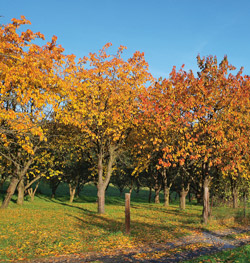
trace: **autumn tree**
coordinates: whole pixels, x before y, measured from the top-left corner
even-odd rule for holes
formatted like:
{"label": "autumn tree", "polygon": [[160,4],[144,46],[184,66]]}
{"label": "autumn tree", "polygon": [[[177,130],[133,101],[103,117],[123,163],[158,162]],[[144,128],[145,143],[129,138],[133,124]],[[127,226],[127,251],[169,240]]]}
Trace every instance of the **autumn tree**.
{"label": "autumn tree", "polygon": [[191,149],[191,144],[187,142],[185,135],[192,125],[192,119],[193,115],[187,112],[190,110],[189,97],[187,93],[187,88],[193,79],[192,73],[189,75],[181,69],[178,73],[174,67],[168,79],[160,79],[151,86],[140,96],[141,102],[141,120],[140,135],[142,138],[138,140],[138,150],[137,152],[139,156],[138,169],[146,164],[150,164],[157,156],[157,161],[155,165],[161,175],[164,195],[164,205],[169,206],[169,196],[171,188],[177,175],[177,171],[176,167],[181,166],[185,164],[185,159],[188,158],[189,154],[188,150]]}
{"label": "autumn tree", "polygon": [[[247,156],[248,146],[248,136],[245,136],[248,130],[247,113],[246,106],[241,107],[244,101],[242,94],[249,99],[249,91],[248,79],[241,76],[242,72],[241,70],[235,75],[229,72],[236,69],[229,64],[226,56],[218,66],[216,57],[200,58],[198,55],[198,64],[201,70],[196,78],[191,71],[187,72],[182,69],[177,72],[174,67],[168,79],[160,79],[155,84],[148,88],[142,96],[142,122],[145,128],[142,130],[144,137],[139,145],[140,151],[149,152],[162,152],[158,165],[164,179],[170,167],[174,168],[178,166],[180,172],[191,175],[189,167],[193,166],[200,170],[201,179],[204,193],[203,196],[203,220],[207,224],[209,213],[209,186],[214,175],[218,169],[222,169],[226,170],[239,169],[243,159],[242,156]],[[230,153],[233,157],[234,161],[229,161],[227,153]],[[245,99],[244,105],[249,105],[248,99]],[[238,135],[233,136],[235,130]],[[188,187],[191,182],[188,180]],[[241,108],[245,110],[240,111]]]}
{"label": "autumn tree", "polygon": [[31,165],[32,164],[41,144],[46,143],[46,129],[44,129],[44,123],[50,117],[54,107],[58,105],[59,97],[58,92],[61,82],[60,74],[57,70],[62,66],[64,57],[62,54],[63,50],[61,46],[57,46],[55,35],[52,39],[52,41],[42,46],[35,44],[35,39],[39,39],[43,40],[44,36],[40,33],[34,33],[29,29],[19,34],[20,26],[31,24],[22,15],[21,19],[12,19],[12,23],[0,26],[0,112],[0,141],[1,145],[0,155],[4,158],[8,159],[14,166],[14,171],[2,208],[6,208],[18,184],[22,187],[22,181]]}
{"label": "autumn tree", "polygon": [[[226,162],[223,157],[230,148],[233,153],[238,147],[233,140],[229,138],[228,133],[234,130],[237,126],[237,122],[231,118],[231,127],[228,126],[228,120],[230,112],[234,109],[233,105],[237,104],[239,108],[242,102],[236,98],[242,91],[242,72],[241,70],[235,75],[229,72],[236,68],[229,64],[226,56],[218,66],[216,57],[210,56],[206,58],[200,58],[199,55],[197,60],[201,71],[199,72],[195,82],[190,86],[189,91],[193,96],[193,107],[192,111],[194,114],[194,131],[195,137],[191,137],[191,140],[195,142],[195,147],[196,155],[200,164],[203,182],[203,221],[207,224],[209,215],[209,188],[215,172],[218,168],[228,170]],[[234,158],[237,158],[237,155],[233,154]],[[240,138],[243,139],[242,135]]]}
{"label": "autumn tree", "polygon": [[[178,72],[173,70],[168,81],[174,88],[175,99],[173,102],[175,110],[171,118],[175,119],[175,138],[172,144],[165,148],[165,159],[162,160],[163,164],[171,166],[176,165],[177,160],[182,171],[188,172],[188,166],[193,165],[200,168],[203,185],[203,221],[207,224],[210,211],[209,204],[209,188],[212,180],[218,169],[226,169],[238,168],[241,161],[233,162],[228,166],[223,156],[230,152],[235,160],[242,160],[241,153],[244,157],[243,145],[245,145],[245,151],[250,148],[247,147],[248,137],[242,133],[237,136],[237,140],[230,138],[229,134],[233,134],[235,130],[239,131],[238,124],[239,113],[235,119],[237,109],[241,108],[243,101],[241,93],[248,94],[248,86],[246,80],[241,76],[242,72],[241,70],[235,75],[229,72],[236,69],[229,64],[226,56],[218,66],[216,57],[200,58],[199,55],[197,59],[200,70],[197,77],[193,75],[192,71],[186,72],[182,70]],[[245,134],[248,130],[246,125],[240,125]],[[244,105],[249,105],[247,101]]]}
{"label": "autumn tree", "polygon": [[98,53],[90,53],[88,57],[82,58],[76,66],[73,62],[66,70],[66,78],[68,85],[65,91],[66,100],[65,105],[58,117],[63,123],[75,125],[80,128],[83,136],[83,140],[89,142],[89,149],[95,152],[96,162],[98,177],[98,213],[104,213],[105,197],[105,190],[110,180],[115,162],[123,147],[128,136],[136,123],[138,108],[137,98],[144,88],[146,83],[149,79],[148,66],[144,58],[144,54],[136,51],[132,57],[126,61],[122,59],[121,55],[124,47],[120,47],[116,55],[112,55],[107,54],[107,50],[112,44],[108,44]]}
{"label": "autumn tree", "polygon": [[249,113],[250,107],[250,99],[249,76],[240,76],[238,73],[238,81],[237,92],[234,93],[234,98],[230,101],[229,110],[225,113],[224,120],[224,127],[223,132],[225,137],[224,148],[221,158],[224,165],[221,168],[222,172],[222,176],[228,178],[230,182],[231,186],[231,190],[233,202],[233,206],[235,209],[238,205],[238,198],[240,186],[241,186],[243,181],[249,180],[249,161],[250,151],[249,153],[250,119]]}

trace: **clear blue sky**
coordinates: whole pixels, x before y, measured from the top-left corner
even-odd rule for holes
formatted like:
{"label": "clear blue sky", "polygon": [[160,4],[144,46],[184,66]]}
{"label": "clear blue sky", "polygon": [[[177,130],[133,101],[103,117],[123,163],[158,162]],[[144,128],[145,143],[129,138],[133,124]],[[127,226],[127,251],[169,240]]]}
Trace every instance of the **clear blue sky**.
{"label": "clear blue sky", "polygon": [[150,70],[155,77],[167,77],[174,65],[178,68],[184,63],[186,71],[190,69],[197,71],[196,58],[198,52],[201,56],[216,55],[220,61],[224,55],[228,56],[229,62],[237,67],[244,66],[244,73],[250,75],[250,0],[119,0],[1,0],[0,11],[0,23],[5,24],[10,22],[11,18],[19,18],[22,14],[33,23],[30,27],[33,31],[39,31],[44,34],[48,41],[52,35],[58,36],[58,41],[65,49],[67,54],[73,53],[79,57],[86,55],[90,52],[97,52],[106,42],[112,42],[115,49],[120,45],[127,46],[126,54],[130,56],[135,50],[143,51],[150,66]]}

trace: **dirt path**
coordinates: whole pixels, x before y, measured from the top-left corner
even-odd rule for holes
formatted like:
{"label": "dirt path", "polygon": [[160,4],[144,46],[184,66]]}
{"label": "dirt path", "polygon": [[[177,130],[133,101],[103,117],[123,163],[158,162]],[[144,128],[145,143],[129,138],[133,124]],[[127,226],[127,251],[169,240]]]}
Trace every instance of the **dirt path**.
{"label": "dirt path", "polygon": [[30,260],[29,263],[50,263],[54,262],[59,263],[78,263],[82,262],[109,263],[135,262],[152,263],[175,262],[181,262],[204,255],[221,251],[226,249],[230,249],[250,243],[250,227],[247,229],[238,229],[236,228],[211,232],[205,231],[198,233],[200,234],[180,238],[172,242],[165,244],[153,244],[124,252],[125,251],[113,251],[109,253],[88,253],[73,255],[68,255],[57,257],[40,259]]}

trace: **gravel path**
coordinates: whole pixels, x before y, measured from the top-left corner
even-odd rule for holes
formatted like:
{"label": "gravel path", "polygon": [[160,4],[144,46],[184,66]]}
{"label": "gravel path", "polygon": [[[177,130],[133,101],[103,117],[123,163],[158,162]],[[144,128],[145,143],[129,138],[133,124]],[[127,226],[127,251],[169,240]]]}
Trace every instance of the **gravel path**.
{"label": "gravel path", "polygon": [[[99,263],[111,263],[134,262],[152,263],[175,262],[183,262],[187,260],[212,253],[215,253],[226,249],[230,249],[250,243],[250,227],[247,229],[230,229],[218,231],[203,231],[196,235],[189,236],[180,238],[172,242],[165,244],[152,244],[151,246],[147,246],[124,252],[115,251],[108,254],[98,253],[88,253],[73,255],[67,255],[58,257],[30,260],[29,263],[70,263],[92,262]],[[235,238],[234,235],[238,235],[243,233],[243,236],[239,239]]]}

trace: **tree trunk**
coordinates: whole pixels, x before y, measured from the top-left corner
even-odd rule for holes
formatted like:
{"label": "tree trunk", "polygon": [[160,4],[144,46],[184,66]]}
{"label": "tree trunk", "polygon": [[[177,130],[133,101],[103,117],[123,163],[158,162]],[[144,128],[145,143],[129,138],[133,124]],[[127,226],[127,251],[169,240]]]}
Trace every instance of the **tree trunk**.
{"label": "tree trunk", "polygon": [[31,199],[31,202],[35,201],[34,200],[34,195],[35,195],[32,187],[27,190],[29,195]]}
{"label": "tree trunk", "polygon": [[[8,187],[6,196],[1,206],[2,209],[7,208],[8,205],[13,195],[20,180],[22,180],[25,175],[27,172],[34,159],[32,158],[31,158],[24,164],[22,170],[20,164],[16,163],[15,162],[16,170],[16,176],[13,176],[10,183],[9,187]],[[36,146],[34,149],[34,153],[37,151],[38,147]],[[21,153],[19,151],[17,155],[19,158],[21,155]]]}
{"label": "tree trunk", "polygon": [[19,205],[23,205],[24,199],[24,193],[25,189],[24,182],[24,178],[21,178],[17,187],[18,192],[17,203]]}
{"label": "tree trunk", "polygon": [[71,184],[69,184],[70,197],[70,201],[68,202],[72,203],[74,199],[76,191],[76,186],[77,188],[76,184],[75,186]]}
{"label": "tree trunk", "polygon": [[185,190],[184,184],[183,182],[182,187],[180,194],[180,208],[181,210],[185,210],[186,206],[186,197],[189,192],[190,187],[190,183],[188,183],[186,188]]}
{"label": "tree trunk", "polygon": [[238,208],[238,191],[236,186],[234,184],[232,187],[232,192],[233,202],[233,206],[234,210],[236,208]]}
{"label": "tree trunk", "polygon": [[112,173],[113,165],[116,157],[115,154],[115,147],[111,145],[109,147],[109,157],[106,172],[104,177],[104,171],[103,166],[104,156],[102,148],[100,146],[100,151],[98,155],[98,182],[97,186],[98,192],[97,191],[98,201],[98,213],[100,214],[104,214],[105,212],[105,192],[108,185],[109,184]]}
{"label": "tree trunk", "polygon": [[102,185],[98,185],[98,211],[99,214],[104,214],[105,212],[105,188],[107,188]]}
{"label": "tree trunk", "polygon": [[203,211],[202,215],[203,217],[203,221],[206,225],[208,223],[208,219],[210,215],[210,211],[209,198],[209,185],[211,180],[207,175],[204,180],[203,186],[204,190],[203,197]]}
{"label": "tree trunk", "polygon": [[3,209],[7,208],[10,201],[15,191],[19,181],[20,180],[16,177],[12,177],[9,187],[8,187],[6,195],[4,200],[1,206],[1,209]]}
{"label": "tree trunk", "polygon": [[188,193],[189,192],[184,190],[186,189],[183,188],[180,193],[180,208],[181,210],[185,210],[186,206],[186,197]]}
{"label": "tree trunk", "polygon": [[160,201],[159,194],[161,190],[160,186],[159,188],[155,189],[155,195],[154,202],[156,203],[160,203]]}
{"label": "tree trunk", "polygon": [[35,194],[38,188],[40,182],[38,180],[38,184],[37,182],[35,189],[34,189],[31,187],[27,190],[29,195],[31,199],[31,202],[35,201],[34,200]]}
{"label": "tree trunk", "polygon": [[97,186],[98,192],[97,190],[98,202],[98,213],[100,214],[104,214],[105,212],[105,191],[106,187],[103,184],[103,161],[104,157],[101,151],[98,156],[98,182]]}
{"label": "tree trunk", "polygon": [[164,190],[163,188],[164,192],[164,206],[167,207],[169,206],[169,201],[170,187],[168,187],[164,185]]}
{"label": "tree trunk", "polygon": [[[25,187],[25,191],[27,190],[28,193],[31,199],[31,202],[35,201],[34,200],[35,194],[38,188],[41,178],[40,174],[39,176],[35,177],[32,181],[27,180],[27,185]],[[36,182],[37,182],[36,185],[35,189],[32,188],[32,185]]]}
{"label": "tree trunk", "polygon": [[163,184],[164,198],[164,206],[167,207],[169,206],[169,197],[170,191],[172,184],[171,182],[168,187],[168,183],[167,174],[166,168],[163,168],[162,176],[163,180]]}
{"label": "tree trunk", "polygon": [[160,203],[160,199],[159,196],[161,189],[162,185],[160,184],[159,183],[159,178],[158,176],[160,175],[156,174],[154,177],[155,181],[155,185],[154,187],[155,193],[154,202],[156,203]]}

